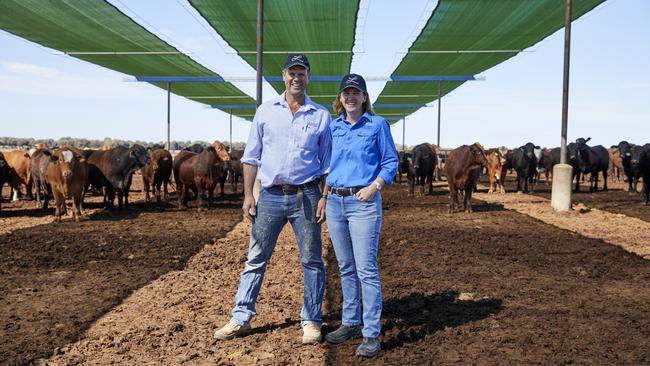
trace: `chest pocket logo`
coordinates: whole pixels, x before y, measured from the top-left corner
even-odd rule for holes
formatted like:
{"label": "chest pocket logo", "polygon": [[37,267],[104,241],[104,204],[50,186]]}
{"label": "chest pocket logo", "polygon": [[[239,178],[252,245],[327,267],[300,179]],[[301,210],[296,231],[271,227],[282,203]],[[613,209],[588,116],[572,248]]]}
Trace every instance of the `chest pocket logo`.
{"label": "chest pocket logo", "polygon": [[298,134],[297,139],[299,146],[307,150],[312,151],[318,149],[318,141],[319,137],[318,128],[318,123],[316,122],[306,121],[304,125],[297,129]]}

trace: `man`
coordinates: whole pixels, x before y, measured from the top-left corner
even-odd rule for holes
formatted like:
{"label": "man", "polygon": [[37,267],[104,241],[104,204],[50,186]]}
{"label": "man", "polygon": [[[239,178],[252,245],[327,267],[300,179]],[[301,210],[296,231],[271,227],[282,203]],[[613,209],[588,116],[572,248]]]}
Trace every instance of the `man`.
{"label": "man", "polygon": [[[282,74],[286,89],[278,98],[260,105],[254,118],[244,154],[242,158],[245,196],[242,209],[245,217],[253,222],[247,261],[242,273],[231,320],[213,335],[218,340],[224,340],[247,334],[250,330],[250,322],[256,314],[255,305],[261,286],[266,266],[271,256],[282,228],[290,221],[297,240],[304,277],[304,294],[301,321],[303,331],[302,344],[314,344],[321,341],[322,303],[325,281],[320,224],[324,221],[325,199],[321,198],[320,179],[328,172],[331,149],[331,136],[329,131],[330,115],[327,109],[315,103],[306,95],[310,66],[306,56],[301,54],[290,54],[284,65]],[[257,205],[253,196],[253,187],[257,175],[262,187]]]}

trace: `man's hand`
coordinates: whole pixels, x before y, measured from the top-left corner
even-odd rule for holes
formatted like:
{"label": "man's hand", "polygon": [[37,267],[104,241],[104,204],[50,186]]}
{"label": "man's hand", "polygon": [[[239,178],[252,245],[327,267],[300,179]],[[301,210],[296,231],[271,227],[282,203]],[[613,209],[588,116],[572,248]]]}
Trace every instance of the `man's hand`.
{"label": "man's hand", "polygon": [[256,209],[255,200],[253,196],[254,195],[245,195],[245,196],[242,208],[244,217],[248,219],[249,221],[254,222],[256,214]]}
{"label": "man's hand", "polygon": [[324,197],[319,199],[317,206],[316,216],[318,224],[322,224],[326,219],[325,214],[326,208],[327,198]]}
{"label": "man's hand", "polygon": [[365,202],[371,200],[375,195],[377,191],[377,189],[375,185],[374,184],[370,184],[370,185],[363,188],[356,193],[356,197],[361,201]]}

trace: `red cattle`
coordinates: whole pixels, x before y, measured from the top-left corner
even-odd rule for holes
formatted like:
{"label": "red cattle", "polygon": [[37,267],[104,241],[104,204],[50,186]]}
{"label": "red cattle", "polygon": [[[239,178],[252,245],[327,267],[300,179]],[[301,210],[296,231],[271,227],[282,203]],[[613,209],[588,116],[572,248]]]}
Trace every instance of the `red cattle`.
{"label": "red cattle", "polygon": [[55,201],[56,210],[55,213],[55,220],[60,223],[62,215],[66,214],[66,199],[72,199],[73,203],[73,213],[75,221],[80,221],[82,217],[82,205],[84,192],[88,179],[88,168],[85,158],[75,150],[68,148],[59,148],[54,151],[50,159],[50,162],[47,168],[47,178],[52,190]]}
{"label": "red cattle", "polygon": [[505,147],[500,147],[487,150],[487,157],[489,180],[489,188],[488,193],[493,193],[494,191],[495,181],[496,183],[496,188],[499,193],[505,193],[505,189],[502,182],[501,177],[501,172],[504,165],[506,161],[506,157],[508,149]]}
{"label": "red cattle", "polygon": [[471,145],[464,145],[450,152],[448,156],[444,172],[448,183],[450,194],[450,204],[449,211],[450,213],[457,209],[459,205],[458,199],[459,193],[463,198],[463,204],[465,212],[472,212],[471,197],[476,183],[483,169],[487,164],[487,159],[482,145],[477,142]]}
{"label": "red cattle", "polygon": [[13,199],[14,201],[18,200],[18,192],[19,194],[21,184],[25,185],[27,189],[27,195],[28,199],[32,200],[32,184],[33,182],[30,169],[30,155],[28,150],[16,150],[10,151],[4,153],[5,158],[9,167],[9,177],[8,181],[13,191]]}
{"label": "red cattle", "polygon": [[179,209],[186,209],[188,189],[192,189],[198,200],[198,209],[201,210],[204,205],[204,199],[209,198],[214,189],[219,182],[221,174],[223,162],[231,160],[225,147],[222,143],[215,141],[212,146],[209,146],[200,153],[194,153],[189,151],[183,150],[174,158],[173,171],[178,193],[179,201]]}
{"label": "red cattle", "polygon": [[142,176],[145,193],[145,200],[150,202],[150,196],[149,191],[151,186],[157,202],[161,202],[161,185],[163,189],[163,200],[167,201],[168,197],[168,187],[167,189],[172,172],[172,165],[173,161],[171,153],[164,149],[157,149],[149,153],[150,163],[141,168],[141,172]]}

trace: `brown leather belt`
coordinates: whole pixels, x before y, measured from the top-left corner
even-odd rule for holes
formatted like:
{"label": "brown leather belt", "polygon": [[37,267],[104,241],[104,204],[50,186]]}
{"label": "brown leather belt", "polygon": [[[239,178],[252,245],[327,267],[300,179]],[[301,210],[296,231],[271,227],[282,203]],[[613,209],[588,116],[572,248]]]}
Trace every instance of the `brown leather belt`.
{"label": "brown leather belt", "polygon": [[358,186],[360,187],[337,188],[330,188],[330,192],[339,196],[349,196],[354,195],[358,192],[363,188],[365,187],[361,186]]}

